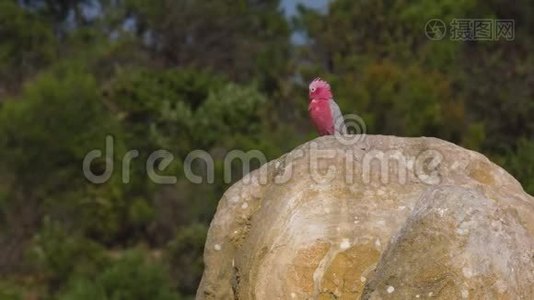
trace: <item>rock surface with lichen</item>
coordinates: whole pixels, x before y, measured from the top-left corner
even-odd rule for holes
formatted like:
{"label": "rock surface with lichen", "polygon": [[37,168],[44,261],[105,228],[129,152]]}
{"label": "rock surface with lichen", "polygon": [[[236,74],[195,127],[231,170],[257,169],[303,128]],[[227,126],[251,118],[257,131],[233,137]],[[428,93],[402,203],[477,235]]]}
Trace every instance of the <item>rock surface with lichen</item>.
{"label": "rock surface with lichen", "polygon": [[403,138],[388,136],[366,136],[349,143],[330,136],[316,139],[265,165],[246,176],[224,194],[210,227],[204,253],[205,269],[196,299],[415,299],[419,298],[458,299],[532,299],[534,295],[534,198],[524,192],[521,186],[512,176],[480,154],[435,138]]}

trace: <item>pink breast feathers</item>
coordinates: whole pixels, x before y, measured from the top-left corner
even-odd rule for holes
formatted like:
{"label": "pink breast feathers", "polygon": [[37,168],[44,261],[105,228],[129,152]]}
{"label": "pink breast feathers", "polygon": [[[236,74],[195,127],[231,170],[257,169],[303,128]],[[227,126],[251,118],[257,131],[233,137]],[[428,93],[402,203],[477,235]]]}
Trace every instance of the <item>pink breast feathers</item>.
{"label": "pink breast feathers", "polygon": [[310,116],[315,127],[320,135],[330,135],[334,134],[334,121],[332,117],[332,113],[330,109],[329,100],[323,99],[313,99],[310,103],[308,108]]}

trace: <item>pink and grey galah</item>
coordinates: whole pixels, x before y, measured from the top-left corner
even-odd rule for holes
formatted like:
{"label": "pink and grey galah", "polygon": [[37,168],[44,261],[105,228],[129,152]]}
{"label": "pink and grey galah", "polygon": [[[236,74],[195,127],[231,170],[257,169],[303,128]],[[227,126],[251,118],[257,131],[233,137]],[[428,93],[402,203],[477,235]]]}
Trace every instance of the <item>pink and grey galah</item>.
{"label": "pink and grey galah", "polygon": [[326,81],[316,78],[309,84],[309,98],[310,100],[308,108],[309,113],[314,125],[321,136],[325,135],[346,134],[346,129],[341,111],[336,102],[334,101],[330,86]]}

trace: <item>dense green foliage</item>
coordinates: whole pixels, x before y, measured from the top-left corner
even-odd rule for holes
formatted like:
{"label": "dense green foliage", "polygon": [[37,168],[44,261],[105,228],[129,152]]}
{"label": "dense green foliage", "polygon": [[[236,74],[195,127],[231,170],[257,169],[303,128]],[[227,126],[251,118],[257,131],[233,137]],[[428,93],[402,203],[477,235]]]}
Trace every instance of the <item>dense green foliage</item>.
{"label": "dense green foliage", "polygon": [[[366,121],[368,133],[439,137],[488,155],[520,180],[527,192],[534,194],[534,117],[534,10],[533,1],[419,1],[370,1],[332,0],[326,13],[302,7],[292,21],[282,14],[278,0],[203,1],[79,0],[74,1],[0,0],[0,299],[192,299],[203,269],[202,254],[206,233],[219,198],[228,186],[222,175],[224,154],[234,149],[262,151],[270,160],[315,136],[307,117],[307,81],[319,75],[330,81],[343,113],[356,113]],[[432,41],[424,36],[425,23],[435,17],[448,23],[454,18],[485,18],[514,19],[516,34],[514,41]],[[113,138],[113,153],[108,153],[114,168],[110,178],[103,184],[93,184],[85,178],[81,166],[86,154],[93,149],[105,149],[107,135]],[[199,149],[208,152],[214,158],[215,182],[195,184],[185,178],[183,163],[189,152]],[[156,184],[148,177],[145,163],[153,150],[167,149],[175,157],[161,174],[177,176],[175,184]],[[125,153],[136,149],[139,155],[130,162],[127,182],[122,173]],[[89,169],[97,175],[106,171],[106,158],[94,159]],[[302,45],[289,42],[292,31],[302,32],[310,38]],[[207,175],[209,171],[201,165],[195,165],[194,173]]]}

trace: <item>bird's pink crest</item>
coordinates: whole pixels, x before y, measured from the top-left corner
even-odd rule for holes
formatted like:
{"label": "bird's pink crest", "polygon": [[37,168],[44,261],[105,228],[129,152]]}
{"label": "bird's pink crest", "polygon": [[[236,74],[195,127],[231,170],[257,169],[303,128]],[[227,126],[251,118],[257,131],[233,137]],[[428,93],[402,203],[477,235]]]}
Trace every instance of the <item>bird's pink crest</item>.
{"label": "bird's pink crest", "polygon": [[325,81],[318,77],[317,77],[310,83],[309,88],[311,89],[312,87],[317,89],[318,88],[324,88],[330,90],[330,85]]}
{"label": "bird's pink crest", "polygon": [[331,89],[329,84],[325,81],[318,77],[317,77],[310,83],[309,88],[309,95],[310,99],[331,99],[332,97]]}

